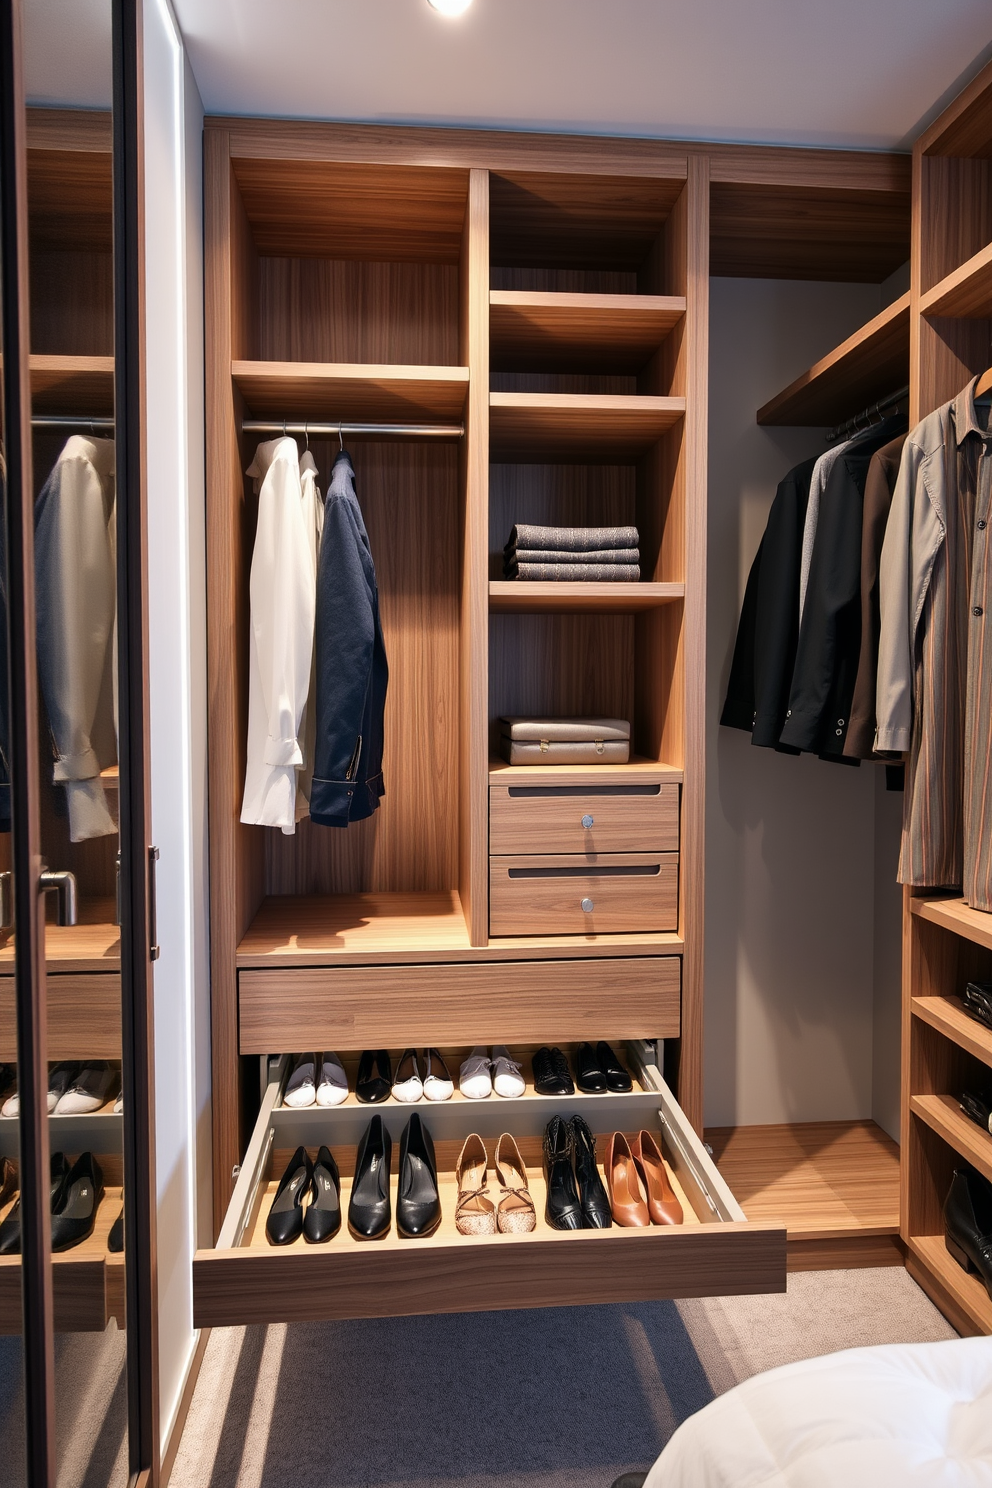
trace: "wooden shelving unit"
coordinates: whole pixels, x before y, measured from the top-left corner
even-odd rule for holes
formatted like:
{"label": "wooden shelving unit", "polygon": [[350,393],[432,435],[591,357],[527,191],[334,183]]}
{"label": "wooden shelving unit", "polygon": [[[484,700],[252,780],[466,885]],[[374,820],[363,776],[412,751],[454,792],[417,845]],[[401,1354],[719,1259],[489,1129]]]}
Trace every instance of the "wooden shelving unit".
{"label": "wooden shelving unit", "polygon": [[958,319],[988,319],[992,314],[992,242],[920,296],[920,311],[921,315]]}
{"label": "wooden shelving unit", "polygon": [[309,417],[332,422],[339,418],[364,421],[449,422],[462,418],[468,391],[469,368],[463,367],[257,362],[237,360],[232,363],[232,379],[250,411],[258,417],[271,415],[298,419]]}
{"label": "wooden shelving unit", "polygon": [[53,355],[31,354],[30,359],[30,377],[33,409],[36,414],[111,417],[114,411],[114,362],[112,356]]}
{"label": "wooden shelving unit", "polygon": [[491,757],[489,765],[490,784],[530,786],[542,784],[580,785],[598,782],[605,785],[622,785],[647,779],[678,783],[683,780],[683,771],[679,768],[642,757],[635,754],[623,765],[586,767],[567,765],[540,765],[514,766],[499,757]]}
{"label": "wooden shelving unit", "polygon": [[590,372],[611,374],[638,373],[686,313],[685,296],[599,294],[513,290],[492,290],[490,294],[490,332],[491,366],[494,371]]}
{"label": "wooden shelving unit", "polygon": [[685,397],[630,396],[618,394],[566,394],[511,392],[490,393],[490,444],[492,460],[508,461],[629,463],[645,455],[652,446],[686,414]]}
{"label": "wooden shelving unit", "polygon": [[489,581],[489,607],[491,613],[580,613],[633,614],[658,608],[684,598],[685,586],[680,583],[618,583],[567,581],[551,582]]}

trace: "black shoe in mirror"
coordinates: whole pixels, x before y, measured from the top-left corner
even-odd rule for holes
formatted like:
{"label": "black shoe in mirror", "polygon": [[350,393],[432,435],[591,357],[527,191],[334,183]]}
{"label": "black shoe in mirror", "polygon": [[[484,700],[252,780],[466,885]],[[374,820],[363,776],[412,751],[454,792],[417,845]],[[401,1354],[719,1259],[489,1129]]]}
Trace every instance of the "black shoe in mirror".
{"label": "black shoe in mirror", "polygon": [[65,1179],[53,1209],[51,1224],[51,1247],[53,1252],[63,1251],[78,1245],[93,1232],[97,1208],[104,1192],[102,1169],[92,1152],[85,1152],[77,1160]]}
{"label": "black shoe in mirror", "polygon": [[401,1137],[397,1207],[397,1232],[403,1238],[423,1238],[435,1233],[442,1218],[434,1147],[430,1132],[418,1114],[414,1113],[408,1122]]}
{"label": "black shoe in mirror", "polygon": [[305,1148],[301,1145],[294,1153],[281,1178],[266,1221],[266,1236],[272,1245],[285,1245],[293,1242],[303,1233],[304,1203],[313,1190],[313,1166]]}
{"label": "black shoe in mirror", "polygon": [[351,1234],[358,1240],[374,1240],[382,1238],[389,1232],[391,1220],[390,1181],[391,1157],[391,1140],[380,1115],[371,1118],[357,1150],[355,1171],[348,1213],[348,1223]]}
{"label": "black shoe in mirror", "polygon": [[[20,1254],[20,1204],[18,1199],[14,1204],[8,1216],[0,1226],[0,1254]],[[55,1152],[50,1159],[50,1206],[53,1211],[60,1197],[63,1186],[70,1170],[70,1166],[64,1152]]]}
{"label": "black shoe in mirror", "polygon": [[390,1057],[386,1049],[363,1051],[358,1068],[356,1084],[356,1097],[361,1103],[374,1104],[383,1102],[390,1097],[392,1085],[392,1069]]}

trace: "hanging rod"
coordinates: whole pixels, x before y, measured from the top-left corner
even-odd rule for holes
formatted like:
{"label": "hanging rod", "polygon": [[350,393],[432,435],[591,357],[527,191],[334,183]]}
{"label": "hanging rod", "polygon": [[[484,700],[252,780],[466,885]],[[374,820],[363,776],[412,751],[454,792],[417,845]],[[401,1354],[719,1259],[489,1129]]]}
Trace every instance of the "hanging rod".
{"label": "hanging rod", "polygon": [[829,431],[826,436],[826,442],[831,443],[839,439],[855,434],[863,423],[870,428],[873,416],[881,415],[882,410],[899,403],[910,395],[908,385],[880,399],[859,414]]}
{"label": "hanging rod", "polygon": [[44,430],[75,430],[92,433],[103,432],[113,434],[115,427],[115,419],[108,417],[85,418],[76,416],[33,416],[31,420],[32,428]]}
{"label": "hanging rod", "polygon": [[319,438],[353,435],[379,435],[409,438],[429,438],[450,439],[464,437],[464,424],[450,425],[326,422],[244,419],[241,426],[243,433],[295,434]]}

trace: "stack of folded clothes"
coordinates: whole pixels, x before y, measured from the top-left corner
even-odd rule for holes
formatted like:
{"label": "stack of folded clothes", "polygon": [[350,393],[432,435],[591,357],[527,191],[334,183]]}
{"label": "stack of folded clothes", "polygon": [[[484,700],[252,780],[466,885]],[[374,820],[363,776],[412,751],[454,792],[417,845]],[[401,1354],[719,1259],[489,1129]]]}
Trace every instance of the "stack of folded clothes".
{"label": "stack of folded clothes", "polygon": [[639,535],[636,527],[558,527],[516,524],[504,549],[504,577],[513,580],[545,581],[636,582],[640,578],[639,555]]}

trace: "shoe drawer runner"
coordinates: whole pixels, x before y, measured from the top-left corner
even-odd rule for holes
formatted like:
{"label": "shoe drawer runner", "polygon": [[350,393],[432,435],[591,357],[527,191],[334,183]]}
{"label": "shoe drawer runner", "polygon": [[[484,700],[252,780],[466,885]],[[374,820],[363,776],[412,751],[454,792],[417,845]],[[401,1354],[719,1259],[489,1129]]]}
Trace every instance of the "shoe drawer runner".
{"label": "shoe drawer runner", "polygon": [[[392,1100],[372,1107],[350,1102],[334,1108],[286,1108],[279,1099],[290,1061],[273,1058],[258,1120],[216,1248],[197,1252],[194,1262],[194,1326],[486,1310],[785,1290],[785,1231],[749,1224],[658,1072],[652,1044],[632,1042],[621,1047],[636,1080],[632,1093],[590,1096],[497,1098],[416,1104],[416,1114],[430,1132],[436,1156],[442,1222],[427,1238],[405,1239],[397,1235],[398,1153],[413,1107]],[[679,1226],[567,1230],[552,1229],[547,1221],[542,1156],[544,1132],[556,1116],[567,1122],[579,1111],[594,1132],[600,1173],[610,1134],[648,1132],[661,1150],[685,1219]],[[478,1133],[487,1153],[491,1191],[496,1193],[492,1167],[497,1139],[510,1132],[522,1156],[537,1221],[531,1233],[462,1234],[458,1231],[456,1165],[467,1135]],[[340,1172],[342,1224],[327,1243],[308,1244],[304,1236],[277,1247],[266,1239],[266,1219],[282,1174],[300,1145],[314,1161],[322,1144],[329,1148]],[[371,1120],[379,1118],[392,1139],[391,1196],[394,1221],[381,1239],[363,1241],[348,1231],[348,1208],[357,1152]]]}
{"label": "shoe drawer runner", "polygon": [[495,856],[538,853],[677,852],[679,845],[679,784],[648,782],[632,784],[587,785],[491,785],[490,790],[490,853]]}
{"label": "shoe drawer runner", "polygon": [[674,931],[678,924],[678,853],[628,853],[608,854],[494,857],[490,859],[490,931],[491,935],[589,934]]}

